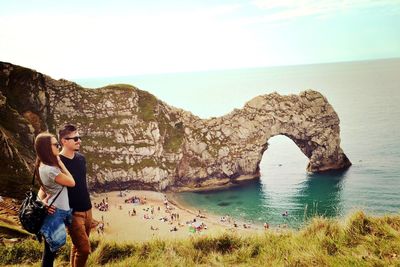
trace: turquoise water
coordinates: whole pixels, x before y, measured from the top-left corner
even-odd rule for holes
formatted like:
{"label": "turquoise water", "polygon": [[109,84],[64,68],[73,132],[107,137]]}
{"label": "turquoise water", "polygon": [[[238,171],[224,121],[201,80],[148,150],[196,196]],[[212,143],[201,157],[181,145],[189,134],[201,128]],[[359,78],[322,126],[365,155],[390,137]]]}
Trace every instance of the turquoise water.
{"label": "turquoise water", "polygon": [[[270,147],[264,154],[260,165],[261,171],[260,179],[229,189],[216,191],[178,194],[181,200],[194,207],[219,215],[229,215],[242,220],[257,223],[268,222],[273,225],[285,223],[293,227],[298,227],[311,216],[316,214],[331,217],[341,217],[354,210],[360,209],[372,214],[400,213],[400,59],[385,60],[252,69],[189,73],[75,80],[82,86],[96,88],[112,83],[128,83],[150,92],[169,104],[185,109],[203,118],[223,115],[235,108],[241,108],[245,102],[258,95],[276,91],[283,94],[296,93],[309,88],[317,90],[324,94],[337,112],[341,121],[341,132],[342,148],[354,165],[345,172],[321,174],[307,174],[305,170],[308,160],[290,139],[283,136],[276,136],[269,140]],[[280,215],[287,210],[288,216]]]}

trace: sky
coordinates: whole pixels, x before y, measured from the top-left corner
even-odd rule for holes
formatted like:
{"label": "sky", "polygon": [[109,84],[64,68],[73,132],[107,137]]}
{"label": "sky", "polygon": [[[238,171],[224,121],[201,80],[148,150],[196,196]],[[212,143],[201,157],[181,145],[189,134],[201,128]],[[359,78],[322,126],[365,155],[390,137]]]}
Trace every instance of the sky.
{"label": "sky", "polygon": [[68,79],[198,71],[337,62],[400,57],[400,0],[285,0],[273,1],[269,0],[169,1],[156,0],[150,1],[97,0],[93,1],[71,0],[66,1],[42,0],[0,0],[0,60],[31,68],[56,78]]}

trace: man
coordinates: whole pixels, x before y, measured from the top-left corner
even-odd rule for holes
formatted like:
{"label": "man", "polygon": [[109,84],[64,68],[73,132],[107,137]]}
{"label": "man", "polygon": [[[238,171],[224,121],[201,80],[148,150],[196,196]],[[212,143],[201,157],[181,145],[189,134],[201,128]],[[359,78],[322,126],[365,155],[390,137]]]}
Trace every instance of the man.
{"label": "man", "polygon": [[81,138],[76,127],[72,125],[66,125],[61,129],[59,131],[59,140],[62,145],[62,150],[60,153],[60,158],[68,170],[72,175],[75,181],[75,187],[68,187],[69,204],[73,212],[72,223],[68,229],[73,244],[71,249],[70,262],[71,266],[76,267],[85,266],[88,257],[91,251],[89,236],[92,224],[92,206],[87,186],[86,175],[86,161],[83,155],[78,152],[81,145]]}

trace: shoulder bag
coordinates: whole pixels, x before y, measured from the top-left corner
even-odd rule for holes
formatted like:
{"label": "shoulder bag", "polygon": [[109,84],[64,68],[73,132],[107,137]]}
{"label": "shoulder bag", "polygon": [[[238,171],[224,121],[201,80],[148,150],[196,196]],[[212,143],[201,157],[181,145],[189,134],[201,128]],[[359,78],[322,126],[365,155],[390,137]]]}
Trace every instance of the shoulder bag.
{"label": "shoulder bag", "polygon": [[[32,186],[29,191],[26,192],[26,196],[21,205],[19,209],[18,215],[20,223],[25,230],[39,237],[39,232],[43,224],[43,222],[47,214],[47,210],[46,205],[41,201],[37,199],[37,195],[33,189],[34,185],[34,181],[36,173],[36,167],[33,174],[32,182]],[[51,206],[58,197],[62,191],[64,186],[58,193],[49,206]]]}

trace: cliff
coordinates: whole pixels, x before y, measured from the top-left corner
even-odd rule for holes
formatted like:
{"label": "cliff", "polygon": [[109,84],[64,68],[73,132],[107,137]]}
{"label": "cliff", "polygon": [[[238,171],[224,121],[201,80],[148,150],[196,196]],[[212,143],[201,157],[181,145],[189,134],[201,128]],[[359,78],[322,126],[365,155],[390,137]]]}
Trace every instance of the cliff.
{"label": "cliff", "polygon": [[32,141],[35,135],[44,130],[56,133],[63,124],[70,123],[77,125],[83,138],[82,151],[87,160],[89,186],[93,190],[133,188],[140,188],[158,190],[173,190],[192,189],[227,185],[242,180],[259,178],[259,164],[264,152],[268,149],[268,139],[277,135],[285,135],[294,141],[302,152],[310,159],[307,169],[310,173],[348,168],[351,164],[340,147],[340,134],[339,119],[336,113],[325,97],[316,91],[308,90],[296,95],[283,96],[275,93],[255,97],[244,105],[243,109],[237,109],[222,117],[207,119],[201,119],[186,111],[169,106],[149,93],[129,85],[111,85],[96,89],[85,89],[75,83],[64,80],[55,80],[50,77],[29,69],[7,63],[0,62],[0,165],[1,191],[10,194],[15,185],[28,183],[34,157]]}

